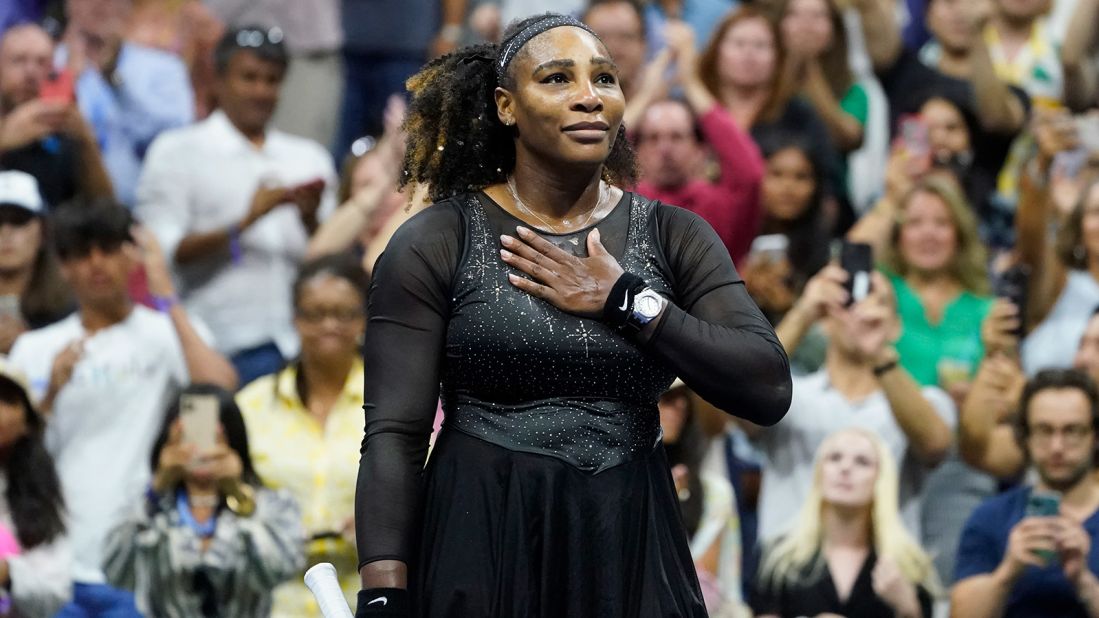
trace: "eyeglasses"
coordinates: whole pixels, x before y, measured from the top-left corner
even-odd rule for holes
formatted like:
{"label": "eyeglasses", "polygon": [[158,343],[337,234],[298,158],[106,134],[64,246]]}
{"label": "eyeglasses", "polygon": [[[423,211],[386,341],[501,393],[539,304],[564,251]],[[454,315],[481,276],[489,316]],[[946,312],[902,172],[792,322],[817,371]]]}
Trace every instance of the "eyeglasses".
{"label": "eyeglasses", "polygon": [[1030,437],[1036,445],[1044,446],[1049,444],[1055,435],[1061,435],[1066,446],[1080,446],[1092,435],[1093,431],[1091,427],[1087,425],[1067,425],[1058,429],[1048,425],[1042,424],[1029,428]]}
{"label": "eyeglasses", "polygon": [[237,46],[244,48],[257,48],[261,47],[265,44],[278,45],[284,40],[284,33],[279,27],[273,27],[265,31],[252,28],[243,28],[237,32],[235,40]]}
{"label": "eyeglasses", "polygon": [[328,318],[332,318],[343,324],[348,324],[364,317],[364,312],[361,308],[337,307],[317,308],[299,308],[296,313],[297,317],[308,323],[317,324],[322,322]]}

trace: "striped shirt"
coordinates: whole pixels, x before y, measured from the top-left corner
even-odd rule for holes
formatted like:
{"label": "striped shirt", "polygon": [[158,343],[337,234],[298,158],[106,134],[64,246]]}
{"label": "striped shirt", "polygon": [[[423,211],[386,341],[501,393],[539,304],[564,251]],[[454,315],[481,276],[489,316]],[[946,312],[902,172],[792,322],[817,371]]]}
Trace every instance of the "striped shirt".
{"label": "striped shirt", "polygon": [[[303,561],[303,534],[298,507],[288,493],[259,489],[256,493],[256,510],[250,517],[241,517],[224,508],[219,511],[213,536],[207,549],[202,551],[202,539],[182,521],[173,497],[161,499],[155,507],[143,500],[109,535],[106,542],[104,570],[111,584],[133,590],[140,610],[147,615],[159,618],[194,618],[202,616],[225,618],[267,617],[271,608],[271,588],[300,571]],[[216,613],[204,612],[202,588],[208,588],[216,602]]]}

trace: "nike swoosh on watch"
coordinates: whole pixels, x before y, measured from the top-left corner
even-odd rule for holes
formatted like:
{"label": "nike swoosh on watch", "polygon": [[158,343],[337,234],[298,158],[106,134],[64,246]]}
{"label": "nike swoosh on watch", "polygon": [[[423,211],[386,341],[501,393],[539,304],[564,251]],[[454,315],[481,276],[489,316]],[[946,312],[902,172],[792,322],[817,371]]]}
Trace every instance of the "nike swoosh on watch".
{"label": "nike swoosh on watch", "polygon": [[388,600],[387,597],[383,596],[375,599],[367,603],[368,606],[379,602],[380,601],[383,606],[387,605]]}
{"label": "nike swoosh on watch", "polygon": [[628,304],[629,302],[629,292],[628,290],[625,294],[623,301],[623,305],[618,309],[622,311],[628,310],[627,309]]}

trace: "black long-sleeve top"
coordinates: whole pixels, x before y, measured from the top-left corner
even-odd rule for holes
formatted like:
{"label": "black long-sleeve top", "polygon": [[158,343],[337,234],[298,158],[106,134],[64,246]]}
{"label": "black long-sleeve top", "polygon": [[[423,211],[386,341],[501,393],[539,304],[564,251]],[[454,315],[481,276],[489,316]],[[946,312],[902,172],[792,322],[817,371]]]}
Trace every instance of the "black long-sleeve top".
{"label": "black long-sleeve top", "polygon": [[[555,369],[542,367],[525,334],[515,338],[515,362],[489,363],[482,354],[507,356],[513,353],[491,322],[468,325],[470,315],[490,301],[465,302],[471,276],[497,265],[484,262],[498,258],[500,233],[513,235],[520,222],[481,193],[449,199],[423,210],[399,229],[377,263],[371,288],[365,350],[365,430],[356,499],[356,525],[360,564],[386,559],[410,562],[419,530],[422,474],[441,383],[444,391],[444,411],[454,399],[502,402],[511,405],[545,394],[567,402],[570,387]],[[689,211],[626,194],[612,213],[596,224],[606,249],[621,260],[628,242],[640,242],[650,269],[668,283],[670,303],[651,337],[643,344],[627,343],[664,367],[713,405],[759,425],[772,425],[781,419],[790,405],[791,381],[787,357],[770,324],[749,296],[718,236],[706,222]],[[550,337],[570,338],[604,326],[591,320],[567,315],[537,299],[529,300],[531,310],[551,312],[553,319],[579,325],[573,334],[549,329]],[[567,235],[546,235],[558,245],[582,255],[589,228]],[[473,383],[453,384],[472,374],[461,370],[475,363],[505,368]],[[471,331],[497,345],[493,348],[465,340]],[[655,415],[655,391],[644,393]],[[479,225],[491,232],[470,238]],[[576,405],[585,406],[591,397],[579,397]],[[588,392],[575,383],[576,392]],[[623,337],[610,331],[606,337]]]}

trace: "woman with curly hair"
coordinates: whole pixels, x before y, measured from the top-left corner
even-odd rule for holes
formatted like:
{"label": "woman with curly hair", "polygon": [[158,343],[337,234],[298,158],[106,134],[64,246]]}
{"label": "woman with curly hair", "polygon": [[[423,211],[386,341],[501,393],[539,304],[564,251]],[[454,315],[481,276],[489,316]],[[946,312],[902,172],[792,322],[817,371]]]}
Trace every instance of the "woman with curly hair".
{"label": "woman with curly hair", "polygon": [[[547,13],[512,25],[500,44],[468,48],[434,61],[408,82],[412,92],[404,182],[428,185],[433,204],[407,222],[394,236],[374,270],[364,355],[366,424],[356,501],[356,524],[362,584],[357,616],[704,616],[704,608],[659,431],[658,398],[676,376],[716,406],[765,426],[781,419],[791,399],[788,361],[771,327],[750,299],[721,241],[706,223],[686,210],[650,201],[616,187],[634,183],[634,162],[621,122],[625,104],[614,65],[601,41],[575,19]],[[426,469],[424,463],[439,392],[446,418]]]}

